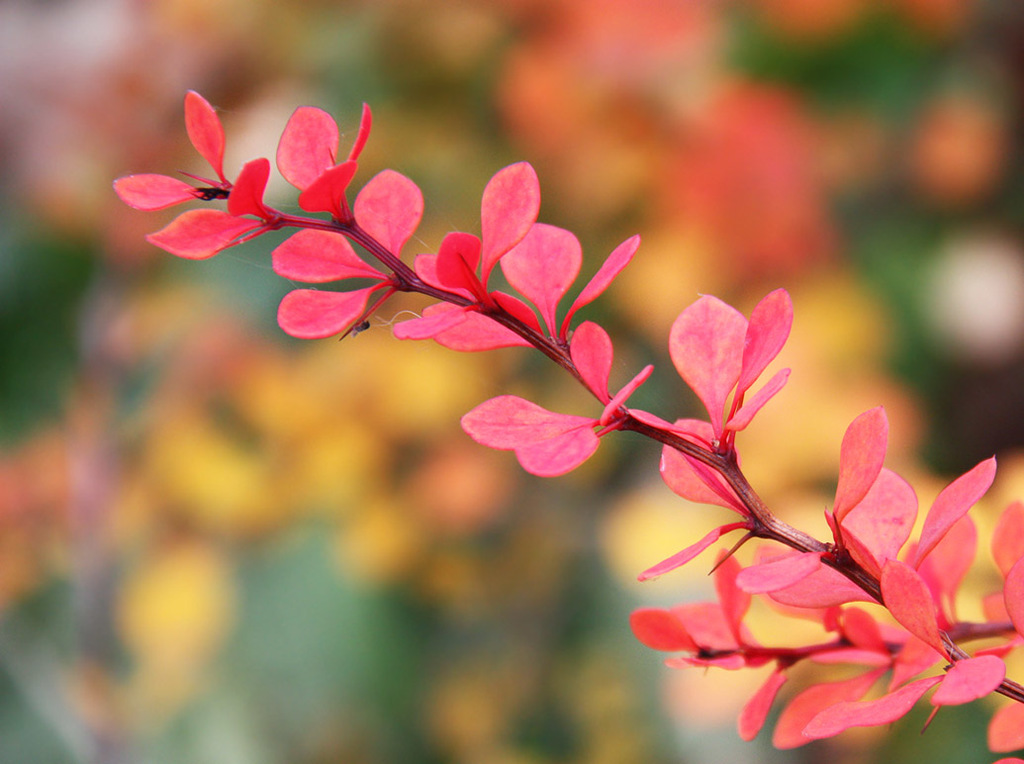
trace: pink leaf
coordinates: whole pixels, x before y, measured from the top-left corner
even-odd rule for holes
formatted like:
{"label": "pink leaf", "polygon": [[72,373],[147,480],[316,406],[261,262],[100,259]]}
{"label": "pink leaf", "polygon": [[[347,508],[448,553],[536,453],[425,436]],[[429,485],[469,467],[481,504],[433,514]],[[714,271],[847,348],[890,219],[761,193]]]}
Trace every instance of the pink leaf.
{"label": "pink leaf", "polygon": [[567,334],[570,321],[577,311],[600,296],[631,260],[640,245],[640,237],[635,235],[622,243],[610,254],[598,271],[579,294],[570,307],[561,325],[559,336],[564,339]]}
{"label": "pink leaf", "polygon": [[782,712],[775,727],[772,741],[774,746],[783,750],[795,748],[808,743],[812,740],[803,734],[804,727],[823,709],[840,702],[856,700],[864,696],[885,669],[878,669],[845,680],[814,685],[796,695]]}
{"label": "pink leaf", "polygon": [[947,673],[931,700],[932,705],[958,705],[974,701],[987,695],[997,688],[1005,678],[1006,666],[999,657],[989,655],[957,661]]}
{"label": "pink leaf", "polygon": [[737,579],[737,586],[751,594],[761,594],[775,591],[789,587],[807,578],[821,567],[820,553],[805,553],[790,555],[765,563],[745,568]]}
{"label": "pink leaf", "polygon": [[399,323],[394,328],[395,337],[401,339],[433,339],[444,347],[461,352],[475,352],[515,346],[530,346],[526,340],[495,321],[479,313],[446,303],[430,305],[424,310],[422,318]]}
{"label": "pink leaf", "polygon": [[372,124],[372,115],[371,110],[368,104],[364,103],[362,109],[360,123],[355,141],[353,143],[348,158],[351,162],[358,159],[368,140]]}
{"label": "pink leaf", "polygon": [[751,314],[746,334],[741,373],[737,386],[738,392],[742,393],[749,389],[771,361],[779,354],[789,335],[793,318],[793,308],[791,299],[785,289],[777,289],[761,300]]}
{"label": "pink leaf", "polygon": [[[673,492],[693,502],[711,504],[726,507],[745,515],[747,511],[742,504],[721,481],[716,473],[667,444],[662,450],[660,473],[664,481]],[[699,422],[707,428],[710,436],[710,425],[705,422]]]}
{"label": "pink leaf", "polygon": [[747,326],[747,320],[734,309],[715,297],[703,296],[687,308],[677,317],[671,329],[669,341],[670,355],[679,374],[694,391],[707,409],[715,438],[722,436],[725,403],[739,376],[742,360],[743,345]]}
{"label": "pink leaf", "polygon": [[915,636],[906,633],[906,641],[892,663],[892,674],[889,685],[890,690],[898,687],[911,678],[934,666],[941,661],[949,661],[944,652],[939,652]]}
{"label": "pink leaf", "polygon": [[246,163],[243,167],[228,198],[228,212],[233,216],[252,215],[262,218],[269,218],[269,211],[262,201],[269,178],[270,164],[266,158],[259,158]]}
{"label": "pink leaf", "polygon": [[186,94],[184,103],[186,131],[192,144],[200,155],[210,164],[222,182],[226,182],[223,170],[225,139],[223,127],[213,107],[200,95],[192,90]]}
{"label": "pink leaf", "polygon": [[650,377],[654,369],[653,365],[647,365],[630,380],[627,384],[622,387],[608,403],[602,413],[598,421],[603,426],[607,425],[616,415],[619,410],[633,393]]}
{"label": "pink leaf", "polygon": [[844,701],[831,706],[815,716],[803,731],[808,738],[817,739],[831,737],[852,727],[885,725],[895,721],[907,714],[922,695],[941,681],[941,677],[928,677],[909,684],[894,692],[872,701]]}
{"label": "pink leaf", "polygon": [[319,108],[311,107],[299,107],[289,119],[279,141],[276,157],[277,166],[282,176],[296,188],[303,190],[313,183],[324,171],[336,164],[339,136],[337,124],[331,116]]}
{"label": "pink leaf", "polygon": [[718,527],[709,532],[701,540],[642,572],[638,577],[638,581],[644,581],[656,578],[689,562],[717,540],[724,534],[738,529],[745,528],[746,524],[742,522],[737,522]]}
{"label": "pink leaf", "polygon": [[361,190],[357,196],[353,208],[355,219],[363,229],[397,256],[420,223],[424,207],[423,196],[417,185],[405,176],[392,170],[383,170],[371,179]]}
{"label": "pink leaf", "polygon": [[1008,614],[1018,634],[1024,636],[1024,558],[1020,559],[1010,570],[1006,577],[1003,595]]}
{"label": "pink leaf", "polygon": [[351,326],[364,311],[370,296],[375,287],[346,292],[336,292],[305,289],[295,290],[285,295],[280,304],[278,312],[278,324],[288,334],[299,339],[317,339],[329,337],[340,333]]}
{"label": "pink leaf", "polygon": [[995,752],[1008,752],[1024,748],[1024,705],[1017,703],[1011,703],[998,709],[993,716],[989,725],[987,738],[989,749]]}
{"label": "pink leaf", "polygon": [[1024,502],[1014,501],[1001,513],[992,537],[992,553],[998,567],[1004,577],[1017,561],[1024,556]]}
{"label": "pink leaf", "polygon": [[115,192],[123,202],[136,209],[149,211],[162,209],[198,198],[199,194],[193,186],[176,178],[157,174],[136,174],[117,179],[114,183]]}
{"label": "pink leaf", "polygon": [[189,259],[205,259],[232,245],[238,237],[261,227],[261,222],[246,218],[238,218],[220,210],[206,209],[185,211],[167,226],[159,231],[146,236],[147,241],[177,256]]}
{"label": "pink leaf", "polygon": [[501,267],[510,285],[538,308],[550,334],[554,335],[557,329],[556,316],[557,305],[579,274],[582,258],[582,250],[576,236],[565,229],[538,223],[501,259]]}
{"label": "pink leaf", "polygon": [[894,472],[883,468],[866,494],[840,522],[843,538],[849,540],[850,535],[859,540],[870,554],[870,559],[866,559],[851,548],[856,559],[874,575],[880,575],[882,563],[888,559],[896,559],[912,530],[917,514],[917,497],[909,483]]}
{"label": "pink leaf", "polygon": [[992,457],[977,465],[971,470],[958,478],[943,489],[935,500],[924,522],[915,558],[915,566],[919,565],[955,522],[962,516],[981,498],[991,485],[994,479],[996,470],[996,459]]}
{"label": "pink leaf", "polygon": [[822,565],[819,569],[791,586],[771,592],[769,595],[772,600],[787,605],[803,608],[824,608],[859,601],[873,602],[872,598],[857,586],[833,569]]}
{"label": "pink leaf", "polygon": [[840,470],[833,513],[837,521],[841,523],[844,516],[862,500],[876,480],[882,468],[887,446],[888,422],[883,408],[876,407],[857,417],[849,426],[842,441],[840,460]]}
{"label": "pink leaf", "polygon": [[738,719],[738,733],[742,740],[749,741],[754,739],[763,726],[772,705],[780,689],[786,681],[786,677],[781,671],[777,670],[772,672],[764,683],[744,706]]}
{"label": "pink leaf", "polygon": [[613,349],[611,339],[605,330],[597,324],[588,321],[583,323],[574,331],[570,345],[570,352],[572,360],[587,386],[605,404],[610,400],[609,389],[609,380],[613,357]]}
{"label": "pink leaf", "polygon": [[483,261],[481,281],[486,285],[491,271],[499,259],[523,239],[536,221],[540,204],[539,183],[534,169],[525,161],[501,169],[489,181],[483,193],[481,207],[481,226],[483,245],[482,249]]}
{"label": "pink leaf", "polygon": [[485,401],[461,418],[463,428],[474,440],[483,445],[499,449],[514,449],[550,439],[581,426],[589,426],[594,421],[584,417],[554,413],[532,402],[513,395],[504,395]]}
{"label": "pink leaf", "polygon": [[313,229],[301,229],[275,248],[272,255],[273,269],[279,276],[300,281],[319,283],[351,278],[370,278],[382,280],[385,275],[358,257],[347,239],[338,233]]}
{"label": "pink leaf", "polygon": [[635,611],[630,615],[630,626],[636,638],[647,647],[661,651],[684,651],[697,652],[699,648],[690,636],[676,614],[669,610],[658,608],[643,608]]}
{"label": "pink leaf", "polygon": [[778,372],[748,400],[742,406],[726,423],[726,429],[732,431],[740,431],[746,428],[755,416],[772,397],[784,387],[790,375],[790,369],[783,369]]}
{"label": "pink leaf", "polygon": [[[486,291],[475,273],[480,259],[480,240],[475,235],[461,232],[452,232],[445,235],[434,261],[434,273],[439,284],[444,288],[451,290],[462,290],[479,302],[486,300]],[[422,259],[417,257],[418,270]]]}
{"label": "pink leaf", "polygon": [[939,633],[935,607],[930,590],[925,582],[913,568],[898,560],[887,560],[883,567],[880,583],[884,603],[894,618],[911,633],[944,655],[946,650]]}
{"label": "pink leaf", "polygon": [[328,212],[338,219],[346,218],[344,213],[347,208],[346,191],[357,169],[355,161],[347,161],[326,170],[300,194],[298,200],[301,208],[309,212]]}
{"label": "pink leaf", "polygon": [[877,622],[870,614],[858,607],[849,607],[843,609],[841,617],[842,633],[850,643],[861,648],[878,652],[888,654],[888,649]]}
{"label": "pink leaf", "polygon": [[598,449],[599,439],[592,429],[593,422],[588,420],[572,429],[544,440],[515,448],[514,452],[523,469],[529,473],[541,477],[555,477],[568,473],[582,464]]}
{"label": "pink leaf", "polygon": [[713,602],[698,602],[673,607],[672,612],[677,616],[696,643],[702,648],[714,650],[735,650],[739,647],[720,605]]}

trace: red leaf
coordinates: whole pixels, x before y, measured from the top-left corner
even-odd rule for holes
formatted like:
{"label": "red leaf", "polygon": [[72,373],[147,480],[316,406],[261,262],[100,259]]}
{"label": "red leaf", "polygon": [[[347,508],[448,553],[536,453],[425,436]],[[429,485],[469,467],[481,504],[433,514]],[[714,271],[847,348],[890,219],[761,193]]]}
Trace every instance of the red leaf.
{"label": "red leaf", "polygon": [[787,605],[803,608],[824,608],[859,601],[874,602],[865,592],[836,571],[826,566],[821,566],[819,569],[791,586],[771,592],[769,595],[772,600]]}
{"label": "red leaf", "polygon": [[269,209],[263,204],[263,198],[269,178],[270,164],[266,158],[259,158],[246,163],[243,167],[230,193],[228,200],[228,212],[235,216],[252,215],[262,218],[270,217]]}
{"label": "red leaf", "polygon": [[643,608],[635,611],[630,615],[630,626],[636,638],[647,647],[661,651],[682,651],[697,652],[699,648],[690,636],[680,620],[672,611],[659,608]]}
{"label": "red leaf", "polygon": [[[693,502],[723,506],[745,515],[747,511],[741,503],[722,482],[716,473],[667,444],[662,450],[660,473],[664,481],[673,492]],[[702,430],[696,440],[702,440],[704,436],[711,437],[711,426],[706,422],[695,420],[680,420],[674,425],[674,429],[685,421]]]}
{"label": "red leaf", "polygon": [[587,321],[575,329],[570,344],[570,353],[572,360],[588,388],[605,404],[610,400],[609,389],[609,380],[613,357],[613,349],[611,339],[605,330],[597,324]]}
{"label": "red leaf", "polygon": [[1017,703],[1012,703],[998,709],[993,716],[989,725],[987,738],[989,749],[994,752],[1009,752],[1024,748],[1024,705]]}
{"label": "red leaf", "polygon": [[715,297],[703,296],[683,311],[674,322],[670,332],[669,345],[670,355],[679,374],[694,391],[707,408],[715,439],[722,436],[725,403],[730,391],[734,388],[740,373],[747,321],[740,313]]}
{"label": "red leaf", "polygon": [[654,369],[653,365],[647,365],[622,387],[608,403],[602,413],[598,421],[603,426],[607,425],[615,416],[619,410],[637,388],[645,382],[651,375]]}
{"label": "red leaf", "polygon": [[932,705],[958,705],[974,701],[987,695],[1000,685],[1006,675],[1006,666],[1000,658],[990,655],[957,661],[943,678],[941,684],[931,699]]}
{"label": "red leaf", "polygon": [[948,660],[944,652],[939,652],[918,638],[910,634],[906,634],[906,641],[892,663],[892,676],[890,680],[890,690],[900,686],[907,680],[934,666],[941,661]]}
{"label": "red leaf", "polygon": [[340,333],[348,328],[362,315],[371,294],[377,286],[348,292],[336,292],[305,289],[295,290],[285,295],[280,304],[278,312],[278,324],[288,334],[299,339],[317,339],[329,337]]}
{"label": "red leaf", "polygon": [[357,169],[356,163],[352,161],[346,161],[326,170],[300,194],[298,200],[301,208],[309,212],[328,212],[338,219],[346,218],[344,212],[347,207],[345,193]]}
{"label": "red leaf", "polygon": [[867,493],[840,522],[844,540],[851,541],[851,537],[856,538],[871,556],[866,560],[854,544],[848,544],[856,560],[873,574],[878,576],[885,559],[896,559],[912,530],[917,514],[917,497],[911,485],[896,473],[883,468]]}
{"label": "red leaf", "polygon": [[323,110],[313,107],[299,107],[288,120],[280,139],[276,155],[277,166],[282,176],[296,188],[303,190],[311,184],[326,170],[336,164],[339,138],[339,132],[335,120]]}
{"label": "red leaf", "polygon": [[610,254],[598,271],[579,294],[570,307],[560,327],[559,336],[564,339],[567,335],[570,320],[579,309],[593,301],[602,294],[631,260],[640,245],[640,237],[635,235],[622,243]]}
{"label": "red leaf", "polygon": [[638,581],[644,581],[656,578],[689,562],[720,538],[724,534],[747,526],[742,522],[737,522],[718,527],[709,532],[701,540],[642,572],[638,577]]}
{"label": "red leaf", "polygon": [[721,607],[715,602],[698,602],[673,607],[672,611],[680,620],[689,634],[701,648],[713,650],[735,650],[739,647]]}
{"label": "red leaf", "polygon": [[[435,276],[439,285],[446,289],[463,291],[477,301],[482,302],[486,300],[486,291],[475,273],[480,259],[480,239],[473,234],[460,232],[450,232],[444,238],[433,263]],[[418,257],[416,261],[419,270],[422,258]],[[423,259],[423,265],[427,264],[427,260]]]}
{"label": "red leaf", "polygon": [[794,748],[810,743],[811,739],[804,735],[803,731],[812,718],[823,709],[840,702],[856,700],[862,697],[883,673],[885,669],[871,671],[846,680],[814,685],[795,696],[781,713],[774,730],[772,742],[775,747],[785,750]]}
{"label": "red leaf", "polygon": [[784,387],[790,375],[790,369],[783,369],[778,372],[748,400],[743,405],[726,423],[726,429],[732,431],[741,431],[747,427],[753,418],[768,401]]}
{"label": "red leaf", "polygon": [[992,537],[992,552],[996,563],[1004,577],[1017,561],[1024,556],[1024,502],[1014,501],[1003,511],[998,521]]}
{"label": "red leaf", "polygon": [[368,104],[364,103],[362,109],[360,123],[355,141],[353,143],[348,158],[351,162],[357,160],[366,144],[369,136],[372,124],[372,115],[371,110]]}
{"label": "red leaf", "polygon": [[583,417],[554,413],[532,402],[513,395],[503,395],[484,402],[462,417],[462,427],[474,440],[483,445],[499,449],[515,449],[550,439],[582,426],[590,426],[594,420]]}
{"label": "red leaf", "polygon": [[977,532],[974,524],[969,515],[963,515],[949,530],[917,569],[945,609],[945,614],[950,622],[956,621],[955,595],[964,577],[974,561],[977,545]]}
{"label": "red leaf", "polygon": [[541,477],[555,477],[568,473],[582,464],[598,449],[599,439],[592,429],[593,420],[589,420],[568,431],[542,441],[515,448],[514,452],[523,469],[529,473]]}
{"label": "red leaf", "polygon": [[536,221],[540,204],[539,183],[534,169],[527,162],[520,162],[501,169],[489,181],[483,192],[481,207],[482,254],[483,260],[481,280],[486,286],[491,270],[500,258],[522,240]]}
{"label": "red leaf", "polygon": [[193,186],[176,178],[157,174],[136,174],[117,179],[114,183],[114,190],[123,202],[136,209],[149,211],[162,209],[198,198],[199,194]]}
{"label": "red leaf", "polygon": [[361,190],[357,196],[353,208],[355,219],[362,228],[397,256],[420,223],[424,207],[423,196],[417,185],[405,176],[392,170],[384,170],[372,178]]}
{"label": "red leaf", "polygon": [[433,339],[439,344],[450,349],[462,352],[474,352],[514,346],[531,346],[526,340],[495,321],[475,311],[471,311],[446,303],[440,303],[426,307],[421,318],[399,323],[395,326],[394,335],[400,339]]}
{"label": "red leaf", "polygon": [[764,683],[744,706],[738,719],[738,733],[742,740],[749,741],[754,739],[763,726],[772,705],[780,689],[786,681],[786,677],[781,671],[777,670],[772,672]]}
{"label": "red leaf", "polygon": [[775,591],[789,587],[807,578],[821,567],[820,553],[809,552],[787,555],[769,562],[745,568],[737,579],[737,586],[751,594],[761,594]]}
{"label": "red leaf", "polygon": [[946,655],[946,650],[939,633],[935,604],[927,584],[913,568],[897,560],[887,560],[883,567],[880,583],[884,603],[894,618],[911,633],[941,653]]}
{"label": "red leaf", "polygon": [[858,607],[850,607],[842,609],[841,620],[842,634],[855,646],[888,655],[888,649],[877,623],[870,614]]}
{"label": "red leaf", "polygon": [[301,229],[273,250],[272,259],[274,272],[285,278],[308,282],[319,283],[351,278],[371,278],[381,280],[386,278],[384,274],[359,258],[346,238],[338,233],[313,229]]}
{"label": "red leaf", "polygon": [[790,333],[793,317],[793,308],[791,299],[785,289],[777,289],[761,300],[752,312],[747,329],[743,353],[741,374],[737,386],[738,393],[742,393],[749,389],[771,361],[779,354]]}
{"label": "red leaf", "polygon": [[908,713],[920,697],[932,687],[942,681],[942,677],[928,677],[909,684],[894,692],[872,701],[844,701],[831,706],[815,716],[804,729],[804,734],[811,739],[820,739],[834,736],[852,727],[885,725],[895,721]]}
{"label": "red leaf", "polygon": [[538,223],[501,259],[501,268],[511,286],[537,307],[551,335],[557,331],[556,314],[557,304],[578,276],[582,260],[582,250],[576,236],[565,229]]}
{"label": "red leaf", "polygon": [[175,255],[189,259],[205,259],[232,245],[238,237],[261,227],[262,223],[251,219],[235,217],[223,211],[210,209],[189,210],[180,215],[167,226],[159,231],[146,236],[147,241]]}
{"label": "red leaf", "polygon": [[924,522],[915,558],[916,568],[954,523],[961,517],[981,498],[991,485],[995,477],[996,459],[992,457],[977,465],[971,470],[958,478],[943,489],[935,500]]}
{"label": "red leaf", "polygon": [[888,423],[883,407],[877,407],[858,416],[848,427],[841,444],[840,470],[833,513],[836,520],[841,523],[844,516],[863,499],[876,480],[882,468],[887,446]]}
{"label": "red leaf", "polygon": [[1006,577],[1003,595],[1008,614],[1018,634],[1024,636],[1024,558],[1020,559],[1010,570]]}
{"label": "red leaf", "polygon": [[225,143],[225,137],[223,127],[213,107],[200,95],[192,90],[186,94],[184,103],[186,131],[192,144],[200,155],[210,164],[222,182],[226,182],[223,170],[223,162]]}

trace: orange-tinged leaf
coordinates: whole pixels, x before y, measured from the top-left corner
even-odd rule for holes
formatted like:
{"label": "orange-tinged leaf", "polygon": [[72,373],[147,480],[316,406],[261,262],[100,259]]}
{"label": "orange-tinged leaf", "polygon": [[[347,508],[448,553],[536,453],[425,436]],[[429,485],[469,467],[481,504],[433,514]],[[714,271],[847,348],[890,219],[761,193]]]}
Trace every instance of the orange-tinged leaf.
{"label": "orange-tinged leaf", "polygon": [[944,655],[946,650],[939,633],[936,608],[930,591],[924,580],[913,568],[898,560],[887,560],[883,567],[880,583],[884,603],[896,620],[911,633]]}
{"label": "orange-tinged leaf", "polygon": [[877,479],[883,465],[888,439],[888,420],[882,407],[877,407],[858,416],[849,426],[844,436],[841,447],[839,476],[833,512],[836,519],[841,523],[844,516],[863,499]]}
{"label": "orange-tinged leaf", "polygon": [[814,685],[801,692],[793,698],[782,712],[774,729],[772,741],[774,746],[783,750],[795,748],[810,743],[812,739],[804,735],[803,731],[812,718],[823,709],[840,702],[856,700],[864,696],[878,678],[884,673],[885,669],[878,669],[845,680]]}
{"label": "orange-tinged leaf", "polygon": [[763,726],[772,704],[782,686],[786,681],[786,676],[780,671],[773,671],[757,691],[744,706],[738,718],[738,733],[742,740],[749,741],[754,739]]}
{"label": "orange-tinged leaf", "polygon": [[696,557],[725,533],[746,527],[745,523],[737,522],[718,527],[709,532],[701,540],[642,572],[638,577],[638,581],[644,581],[656,578],[685,564]]}
{"label": "orange-tinged leaf", "polygon": [[1008,614],[1018,634],[1024,636],[1024,558],[1020,559],[1010,570],[1006,577],[1003,595]]}
{"label": "orange-tinged leaf", "polygon": [[977,532],[973,521],[969,515],[964,515],[953,525],[918,568],[918,571],[928,583],[931,590],[937,594],[940,604],[948,620],[952,622],[956,620],[955,597],[957,590],[974,561],[977,545]]}
{"label": "orange-tinged leaf", "polygon": [[915,566],[919,565],[955,522],[961,518],[986,492],[994,480],[996,469],[996,459],[992,457],[983,461],[945,487],[935,500],[927,516],[923,526],[915,557]]}
{"label": "orange-tinged leaf", "polygon": [[943,680],[941,677],[928,677],[909,684],[876,700],[866,701],[842,701],[823,710],[812,719],[804,729],[804,734],[811,739],[820,739],[834,736],[852,727],[885,725],[897,720],[907,714],[916,702],[930,689]]}
{"label": "orange-tinged leaf", "polygon": [[672,611],[660,608],[643,608],[635,611],[630,615],[630,626],[637,639],[649,648],[661,651],[685,651],[696,652],[698,647],[686,630],[680,619]]}
{"label": "orange-tinged leaf", "polygon": [[1014,501],[1001,513],[992,537],[992,552],[996,563],[1004,577],[1018,560],[1024,557],[1024,501]]}
{"label": "orange-tinged leaf", "polygon": [[1024,748],[1024,705],[1017,703],[1011,703],[998,709],[990,720],[987,737],[989,749],[995,752],[1009,752]]}
{"label": "orange-tinged leaf", "polygon": [[326,170],[336,164],[339,139],[339,131],[334,118],[318,107],[298,107],[289,119],[280,138],[276,155],[277,166],[282,176],[296,188],[303,190],[311,184]]}
{"label": "orange-tinged leaf", "polygon": [[147,241],[177,256],[189,259],[205,259],[232,245],[238,238],[261,227],[262,222],[246,218],[239,218],[219,210],[207,209],[185,211],[164,228],[146,236]]}
{"label": "orange-tinged leaf", "polygon": [[742,622],[744,617],[749,609],[752,599],[751,595],[740,588],[737,584],[737,577],[743,570],[739,562],[733,556],[723,557],[727,550],[722,550],[719,555],[719,561],[714,572],[714,583],[719,604],[733,637],[737,643],[744,643]]}
{"label": "orange-tinged leaf", "polygon": [[931,700],[932,705],[958,705],[974,701],[987,695],[997,688],[1006,676],[1006,666],[1001,659],[992,655],[978,657],[957,661],[947,673]]}

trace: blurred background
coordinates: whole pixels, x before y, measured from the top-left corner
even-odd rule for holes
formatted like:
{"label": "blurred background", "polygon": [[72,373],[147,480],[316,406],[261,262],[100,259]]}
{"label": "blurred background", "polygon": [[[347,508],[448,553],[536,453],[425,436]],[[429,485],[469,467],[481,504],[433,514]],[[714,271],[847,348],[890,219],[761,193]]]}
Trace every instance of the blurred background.
{"label": "blurred background", "polygon": [[[479,231],[479,194],[494,171],[513,161],[530,160],[542,179],[542,221],[573,229],[584,243],[586,279],[627,235],[642,234],[640,254],[588,317],[602,321],[616,338],[615,386],[652,361],[657,371],[633,402],[667,419],[701,414],[666,356],[667,331],[677,313],[703,292],[749,310],[766,291],[784,285],[795,297],[796,327],[780,362],[794,369],[790,383],[739,442],[751,481],[783,518],[823,538],[843,430],[857,413],[884,403],[893,426],[888,464],[912,480],[925,509],[950,476],[997,452],[1001,476],[979,510],[980,562],[959,615],[980,619],[977,597],[998,587],[987,545],[995,513],[1024,493],[1024,184],[1021,180],[1024,6],[1011,0],[464,0],[291,0],[5,0],[0,6],[0,762],[119,764],[123,762],[497,764],[983,761],[990,703],[945,709],[922,737],[923,710],[889,729],[863,730],[790,752],[771,749],[769,728],[752,744],[738,740],[734,718],[765,674],[669,670],[628,632],[631,608],[709,598],[711,555],[642,587],[634,576],[726,520],[725,511],[686,504],[660,483],[657,447],[629,436],[608,439],[584,469],[552,481],[524,475],[511,455],[475,446],[457,419],[486,397],[514,391],[562,412],[596,415],[593,400],[523,349],[468,356],[390,338],[389,322],[423,303],[391,303],[364,334],[343,341],[292,342],[274,324],[277,301],[292,287],[268,268],[273,234],[204,262],[181,262],[143,241],[174,214],[133,212],[110,189],[117,175],[200,169],[182,126],[182,95],[194,88],[217,106],[227,129],[227,175],[255,156],[272,156],[286,119],[297,105],[318,105],[335,115],[349,145],[365,100],[376,118],[357,183],[390,166],[416,180],[428,200],[424,223],[404,255],[434,250],[447,230]],[[766,645],[801,638],[800,628],[762,611],[750,624]],[[281,183],[270,190],[274,205],[293,210],[296,197]]]}

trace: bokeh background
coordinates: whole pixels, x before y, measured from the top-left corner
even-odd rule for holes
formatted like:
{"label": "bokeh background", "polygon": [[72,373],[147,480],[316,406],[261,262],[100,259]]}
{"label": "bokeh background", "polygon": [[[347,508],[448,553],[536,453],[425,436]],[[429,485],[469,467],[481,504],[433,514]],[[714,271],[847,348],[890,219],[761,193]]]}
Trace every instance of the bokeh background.
{"label": "bokeh background", "polygon": [[[597,413],[588,397],[523,349],[468,356],[391,338],[388,323],[423,304],[409,298],[346,341],[292,342],[273,323],[277,300],[292,287],[269,270],[272,235],[204,262],[180,262],[142,240],[171,216],[126,209],[110,190],[119,174],[198,169],[182,125],[183,92],[195,88],[219,108],[228,136],[228,174],[254,156],[271,156],[291,110],[307,103],[333,112],[350,141],[364,100],[374,107],[375,126],[358,181],[391,166],[423,187],[428,213],[407,253],[434,250],[447,230],[479,230],[479,193],[497,168],[527,158],[542,178],[542,220],[573,229],[584,243],[586,277],[624,237],[640,232],[641,252],[601,303],[586,310],[616,337],[618,384],[652,360],[657,370],[635,403],[668,419],[699,413],[664,352],[671,320],[700,293],[713,293],[747,310],[768,290],[785,285],[796,301],[796,328],[781,361],[795,370],[789,385],[739,443],[752,482],[785,519],[822,536],[844,426],[862,410],[884,403],[893,424],[889,465],[911,478],[925,508],[950,475],[998,452],[1001,477],[979,511],[982,559],[960,613],[979,618],[976,598],[996,586],[986,545],[995,512],[1024,492],[1024,185],[1021,181],[1024,7],[1012,0],[475,0],[441,3],[424,0],[5,0],[0,7],[0,762],[625,764],[632,763],[985,761],[984,727],[995,702],[945,710],[921,737],[922,712],[887,730],[863,730],[787,753],[736,738],[735,715],[763,674],[671,671],[628,633],[629,609],[709,597],[708,561],[641,587],[634,575],[722,523],[725,513],[684,503],[659,482],[655,446],[627,436],[609,440],[582,470],[554,481],[524,476],[511,455],[478,448],[460,430],[457,417],[489,396],[515,391],[565,413]],[[797,638],[800,630],[765,611],[751,623],[766,644]],[[281,183],[270,190],[276,206],[296,205]]]}

